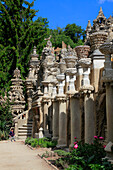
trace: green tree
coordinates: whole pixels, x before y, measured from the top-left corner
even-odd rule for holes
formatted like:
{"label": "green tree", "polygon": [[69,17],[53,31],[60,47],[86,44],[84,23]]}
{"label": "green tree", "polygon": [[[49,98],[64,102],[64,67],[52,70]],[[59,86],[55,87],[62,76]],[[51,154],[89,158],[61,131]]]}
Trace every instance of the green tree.
{"label": "green tree", "polygon": [[0,0],[0,52],[0,89],[4,87],[5,87],[9,86],[11,77],[12,77],[13,70],[17,67],[21,70],[22,77],[26,77],[27,75],[28,69],[29,55],[34,45],[38,47],[36,48],[39,49],[43,48],[43,43],[41,43],[43,40],[46,34],[46,28],[48,23],[46,18],[39,18],[35,21],[33,21],[34,16],[36,16],[37,11],[33,9],[30,9],[34,6],[34,1],[30,3],[24,0],[15,0],[17,1],[9,0]]}
{"label": "green tree", "polygon": [[12,125],[12,118],[13,118],[10,107],[10,103],[8,99],[4,102],[2,103],[0,103],[0,140],[3,139],[7,139],[8,137],[9,131]]}
{"label": "green tree", "polygon": [[69,36],[73,41],[73,42],[77,44],[78,42],[78,46],[80,44],[80,40],[82,40],[81,43],[83,43],[85,38],[85,31],[80,27],[82,26],[78,26],[74,23],[75,24],[68,24],[65,28],[64,32],[66,36]]}
{"label": "green tree", "polygon": [[59,47],[61,48],[62,46],[62,42],[63,40],[65,44],[68,45],[70,45],[73,49],[75,46],[75,45],[73,41],[70,37],[65,35],[64,32],[64,30],[62,28],[58,27],[56,28],[58,29],[51,30],[53,29],[48,29],[48,34],[47,32],[48,36],[51,35],[52,35],[51,41],[53,46],[56,48]]}

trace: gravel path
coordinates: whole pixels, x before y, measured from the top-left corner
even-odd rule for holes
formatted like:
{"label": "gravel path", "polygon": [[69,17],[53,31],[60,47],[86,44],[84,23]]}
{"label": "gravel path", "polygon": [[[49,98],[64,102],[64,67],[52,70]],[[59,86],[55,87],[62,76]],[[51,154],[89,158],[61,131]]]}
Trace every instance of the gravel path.
{"label": "gravel path", "polygon": [[18,141],[14,142],[7,141],[3,141],[1,142],[0,143],[0,170],[53,170],[53,168],[44,161],[44,160],[37,156],[37,154],[43,152],[40,150],[32,150],[22,143],[23,142]]}

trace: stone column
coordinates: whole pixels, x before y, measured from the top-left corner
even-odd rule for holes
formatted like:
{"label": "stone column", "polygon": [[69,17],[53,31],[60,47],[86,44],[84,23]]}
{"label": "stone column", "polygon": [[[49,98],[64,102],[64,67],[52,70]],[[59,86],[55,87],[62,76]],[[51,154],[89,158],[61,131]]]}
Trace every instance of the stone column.
{"label": "stone column", "polygon": [[107,119],[107,142],[111,141],[112,143],[113,141],[113,83],[106,83],[106,105]]}
{"label": "stone column", "polygon": [[18,137],[18,120],[15,120],[15,136]]}
{"label": "stone column", "polygon": [[90,85],[90,82],[89,77],[90,71],[91,59],[89,58],[83,58],[79,60],[79,64],[83,67],[83,76],[82,85],[80,89],[81,92],[84,93],[84,104],[85,120],[85,143],[91,143],[93,141],[95,133],[95,118],[94,105],[94,101],[93,94],[90,93],[94,90],[93,86]]}
{"label": "stone column", "polygon": [[69,85],[69,90],[67,92],[68,97],[69,95],[70,101],[70,107],[71,123],[71,142],[70,147],[73,147],[74,143],[75,137],[77,137],[77,140],[80,141],[81,137],[81,118],[80,109],[80,105],[79,101],[80,103],[78,96],[79,96],[77,91],[75,89],[75,82],[74,84],[76,77],[76,72],[77,74],[76,68],[68,68],[66,71],[70,78]]}
{"label": "stone column", "polygon": [[74,144],[75,140],[75,136],[79,142],[81,139],[81,121],[80,106],[79,93],[76,92],[72,97],[71,95],[70,102],[70,107],[71,121],[71,142],[70,147],[72,148]]}
{"label": "stone column", "polygon": [[113,54],[113,43],[111,37],[108,37],[108,39],[104,44],[100,46],[99,50],[104,54],[105,54],[105,74],[102,79],[103,79],[103,80],[106,84],[106,106],[107,122],[107,142],[113,142],[113,72],[111,58],[111,54]]}
{"label": "stone column", "polygon": [[48,110],[50,100],[50,96],[48,94],[48,86],[49,82],[47,81],[42,81],[42,82],[44,86],[44,96],[42,97],[43,101],[44,115],[44,134],[46,137],[50,137],[49,132],[48,121],[49,123]]}
{"label": "stone column", "polygon": [[66,106],[66,96],[64,95],[62,96],[57,96],[57,100],[59,101],[59,136],[57,148],[62,148],[67,146],[67,121]]}
{"label": "stone column", "polygon": [[75,75],[77,72],[76,68],[68,68],[66,71],[67,75],[69,75],[69,85],[67,93],[69,92],[73,92],[71,93],[75,92],[75,84],[76,76]]}
{"label": "stone column", "polygon": [[47,98],[43,98],[44,110],[44,134],[47,138],[49,133],[48,124],[48,99]]}
{"label": "stone column", "polygon": [[82,85],[82,81],[83,69],[81,66],[78,66],[77,69],[77,81],[76,82],[77,90],[79,90]]}
{"label": "stone column", "polygon": [[91,34],[89,38],[90,38],[91,50],[91,52],[94,52],[89,56],[91,57],[93,62],[92,63],[92,82],[91,82],[95,89],[95,92],[98,92],[99,85],[100,75],[100,69],[104,67],[104,63],[105,59],[104,55],[99,51],[99,47],[106,41],[108,35],[109,34],[103,31],[97,31],[99,32],[95,32]]}
{"label": "stone column", "polygon": [[93,95],[90,90],[88,92],[87,90],[86,94],[84,90],[84,101],[85,117],[85,143],[89,143],[93,142],[95,133],[95,121],[94,106],[94,100]]}
{"label": "stone column", "polygon": [[53,112],[53,120],[52,125],[53,135],[52,140],[58,140],[59,132],[59,104],[57,100],[56,99],[57,92],[56,89],[57,82],[58,81],[54,80],[50,82],[53,84],[52,94],[52,98]]}
{"label": "stone column", "polygon": [[53,101],[53,136],[52,140],[58,140],[59,134],[59,103],[56,99],[55,97],[52,101]]}
{"label": "stone column", "polygon": [[30,110],[32,106],[32,99],[33,85],[32,80],[27,78],[26,81],[27,95],[28,106],[28,110]]}
{"label": "stone column", "polygon": [[67,145],[67,121],[66,106],[66,96],[64,94],[64,85],[63,81],[65,80],[65,75],[61,74],[59,75],[57,75],[57,79],[59,83],[58,86],[58,96],[57,94],[56,98],[59,104],[59,136],[58,143],[57,147],[59,148],[66,147]]}
{"label": "stone column", "polygon": [[[86,45],[83,45],[75,47],[75,49],[77,53],[78,60],[81,60],[82,58],[86,59],[88,57],[90,50],[90,46]],[[83,67],[79,64],[77,65],[78,69],[77,67],[78,71],[77,80],[77,89],[78,91],[83,84],[82,83],[83,76],[82,78],[83,74]]]}
{"label": "stone column", "polygon": [[40,116],[40,127],[43,127],[43,115],[41,103],[38,105]]}
{"label": "stone column", "polygon": [[58,86],[58,95],[62,95],[60,96],[64,95],[64,85],[65,75],[63,74],[59,74],[61,75],[57,75],[57,79],[59,83]]}

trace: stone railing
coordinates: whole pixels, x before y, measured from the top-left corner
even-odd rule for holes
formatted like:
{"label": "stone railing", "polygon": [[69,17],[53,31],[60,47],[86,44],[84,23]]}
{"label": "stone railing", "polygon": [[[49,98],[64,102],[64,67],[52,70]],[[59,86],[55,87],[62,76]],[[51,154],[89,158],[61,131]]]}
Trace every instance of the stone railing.
{"label": "stone railing", "polygon": [[29,110],[25,111],[17,116],[13,119],[15,121],[19,119],[28,119],[28,111]]}

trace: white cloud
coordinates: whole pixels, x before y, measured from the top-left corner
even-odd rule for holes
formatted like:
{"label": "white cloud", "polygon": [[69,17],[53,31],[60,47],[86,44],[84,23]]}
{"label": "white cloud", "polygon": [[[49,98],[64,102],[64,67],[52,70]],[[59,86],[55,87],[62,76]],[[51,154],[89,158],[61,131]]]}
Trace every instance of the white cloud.
{"label": "white cloud", "polygon": [[99,3],[102,4],[106,1],[111,2],[113,2],[113,0],[99,0]]}

